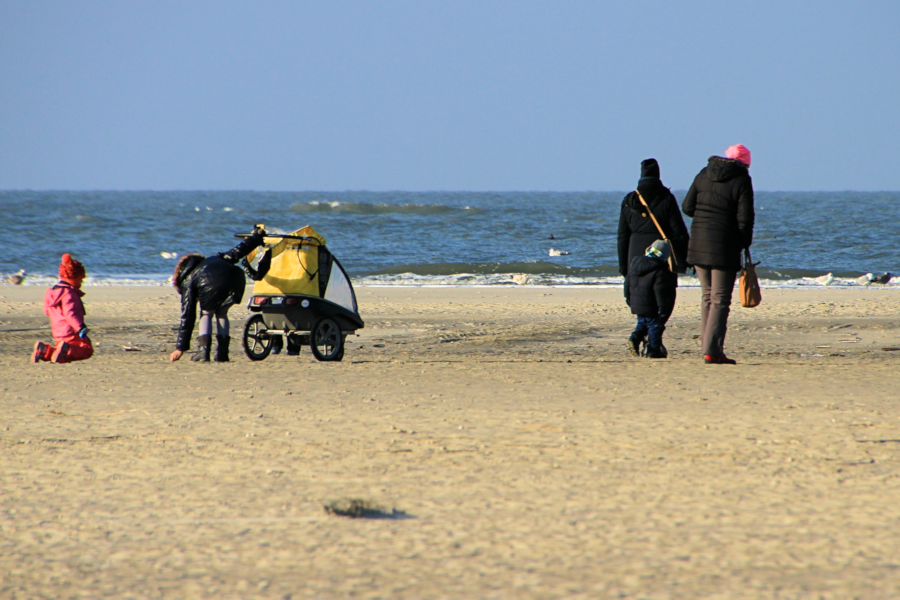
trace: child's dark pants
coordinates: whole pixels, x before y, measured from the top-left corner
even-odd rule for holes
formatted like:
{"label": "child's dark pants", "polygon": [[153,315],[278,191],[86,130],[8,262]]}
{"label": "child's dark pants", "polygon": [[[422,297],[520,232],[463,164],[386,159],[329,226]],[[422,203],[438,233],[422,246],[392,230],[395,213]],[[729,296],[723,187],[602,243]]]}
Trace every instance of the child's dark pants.
{"label": "child's dark pants", "polygon": [[637,324],[632,335],[632,339],[640,341],[646,336],[648,337],[648,344],[650,348],[659,349],[662,344],[662,336],[665,329],[664,320],[660,317],[646,317],[638,316],[637,320]]}

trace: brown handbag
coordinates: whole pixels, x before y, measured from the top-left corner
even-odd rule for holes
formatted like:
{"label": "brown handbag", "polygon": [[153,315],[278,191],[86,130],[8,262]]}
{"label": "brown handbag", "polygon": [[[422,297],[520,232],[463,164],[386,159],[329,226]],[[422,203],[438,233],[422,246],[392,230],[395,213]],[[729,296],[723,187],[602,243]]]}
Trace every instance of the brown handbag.
{"label": "brown handbag", "polygon": [[651,218],[663,240],[669,243],[670,249],[670,256],[668,260],[669,270],[674,273],[686,273],[687,269],[687,265],[680,265],[675,255],[675,251],[674,246],[665,234],[662,228],[652,212],[648,204],[644,199],[639,191],[635,190],[636,193],[640,201],[646,209],[648,214]]}
{"label": "brown handbag", "polygon": [[739,285],[739,295],[741,305],[746,308],[750,308],[758,306],[762,302],[761,292],[757,275],[755,269],[756,265],[752,262],[749,249],[744,249],[744,263],[741,271],[741,275]]}

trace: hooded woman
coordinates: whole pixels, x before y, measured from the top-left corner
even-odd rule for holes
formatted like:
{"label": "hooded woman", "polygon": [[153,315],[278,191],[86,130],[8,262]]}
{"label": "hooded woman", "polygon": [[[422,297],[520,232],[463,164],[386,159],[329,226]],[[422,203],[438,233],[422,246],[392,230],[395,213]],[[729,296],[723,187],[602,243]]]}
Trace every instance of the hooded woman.
{"label": "hooded woman", "polygon": [[687,265],[685,258],[689,240],[689,235],[674,196],[661,182],[658,162],[651,158],[641,162],[641,175],[637,187],[637,192],[632,192],[625,196],[621,208],[618,230],[618,250],[619,272],[626,277],[630,266],[635,257],[643,257],[647,248],[662,236],[638,196],[638,192],[648,204],[654,216],[661,226],[666,237],[671,243],[679,273],[685,272]]}
{"label": "hooded woman", "polygon": [[736,274],[741,268],[742,249],[749,248],[752,242],[755,213],[752,181],[748,171],[751,161],[750,151],[742,144],[729,147],[724,157],[711,156],[707,165],[696,177],[682,204],[683,212],[693,219],[687,261],[694,266],[701,284],[701,339],[704,359],[707,364],[737,364],[734,360],[727,358],[723,349]]}
{"label": "hooded woman", "polygon": [[176,266],[173,275],[173,285],[181,296],[182,312],[175,350],[170,355],[170,361],[178,361],[186,350],[190,350],[190,338],[195,324],[198,303],[200,308],[200,334],[198,338],[200,350],[191,360],[206,362],[210,361],[212,322],[215,317],[217,348],[215,362],[225,362],[229,361],[229,323],[227,314],[230,307],[241,302],[246,283],[244,271],[235,264],[252,250],[262,244],[265,231],[258,226],[250,236],[230,251],[205,258],[200,253],[193,253],[182,256]]}

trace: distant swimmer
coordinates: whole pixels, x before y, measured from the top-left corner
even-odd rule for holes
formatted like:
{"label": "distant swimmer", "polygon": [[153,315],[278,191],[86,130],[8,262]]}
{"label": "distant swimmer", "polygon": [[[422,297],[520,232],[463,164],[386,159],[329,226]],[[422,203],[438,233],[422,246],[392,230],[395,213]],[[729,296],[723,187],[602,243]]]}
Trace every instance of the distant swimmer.
{"label": "distant swimmer", "polygon": [[833,273],[830,272],[825,275],[818,277],[814,279],[817,283],[827,286],[831,284],[834,280]]}
{"label": "distant swimmer", "polygon": [[21,285],[24,281],[26,277],[26,273],[25,269],[20,269],[17,273],[9,276],[4,279],[5,282],[15,285]]}
{"label": "distant swimmer", "polygon": [[567,251],[558,250],[551,248],[549,250],[549,256],[553,257],[564,256],[568,255],[571,253]]}

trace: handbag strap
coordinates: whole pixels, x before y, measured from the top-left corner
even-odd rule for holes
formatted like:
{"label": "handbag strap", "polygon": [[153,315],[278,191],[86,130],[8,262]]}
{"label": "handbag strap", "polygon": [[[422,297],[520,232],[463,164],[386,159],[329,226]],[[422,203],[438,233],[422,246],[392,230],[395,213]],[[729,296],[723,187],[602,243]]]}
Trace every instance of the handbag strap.
{"label": "handbag strap", "polygon": [[675,258],[675,254],[674,247],[666,235],[649,206],[638,190],[634,191],[642,204],[646,209],[662,238],[664,240],[670,244],[670,255],[672,258],[674,264],[677,265],[677,258]]}

